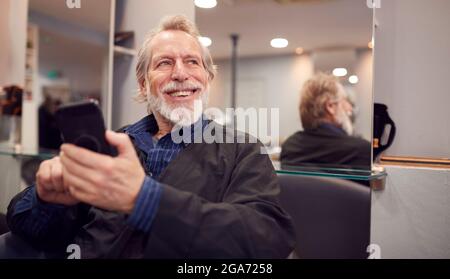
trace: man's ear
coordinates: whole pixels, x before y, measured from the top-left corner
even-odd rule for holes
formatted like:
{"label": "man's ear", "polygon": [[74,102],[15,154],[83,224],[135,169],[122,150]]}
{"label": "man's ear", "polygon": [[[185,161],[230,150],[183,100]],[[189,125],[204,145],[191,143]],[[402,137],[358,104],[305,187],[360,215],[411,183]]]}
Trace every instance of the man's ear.
{"label": "man's ear", "polygon": [[211,72],[206,71],[207,75],[207,78],[209,82],[212,82],[214,78],[214,74],[209,73]]}
{"label": "man's ear", "polygon": [[139,89],[140,89],[139,93],[142,95],[146,96],[146,83],[144,79],[140,84],[139,82]]}
{"label": "man's ear", "polygon": [[328,115],[329,114],[331,116],[335,117],[337,113],[337,107],[336,103],[328,101],[327,101],[325,105],[325,109]]}

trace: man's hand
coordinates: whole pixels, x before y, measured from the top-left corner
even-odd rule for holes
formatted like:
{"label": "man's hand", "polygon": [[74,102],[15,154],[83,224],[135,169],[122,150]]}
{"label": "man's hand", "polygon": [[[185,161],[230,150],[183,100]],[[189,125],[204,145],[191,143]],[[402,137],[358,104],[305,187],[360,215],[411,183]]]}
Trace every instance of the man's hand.
{"label": "man's hand", "polygon": [[36,189],[38,197],[42,200],[46,202],[65,205],[71,206],[77,204],[79,201],[72,196],[64,186],[63,181],[62,171],[62,167],[61,162],[59,157],[52,158],[54,159],[44,161],[40,164],[39,169],[36,175]]}
{"label": "man's hand", "polygon": [[72,196],[81,201],[103,209],[127,213],[131,213],[134,207],[136,199],[145,177],[145,173],[140,163],[130,139],[127,134],[117,133],[107,130],[106,138],[110,144],[116,147],[119,153],[118,157],[113,157],[93,152],[89,150],[70,144],[63,144],[61,148],[61,159],[64,184]]}

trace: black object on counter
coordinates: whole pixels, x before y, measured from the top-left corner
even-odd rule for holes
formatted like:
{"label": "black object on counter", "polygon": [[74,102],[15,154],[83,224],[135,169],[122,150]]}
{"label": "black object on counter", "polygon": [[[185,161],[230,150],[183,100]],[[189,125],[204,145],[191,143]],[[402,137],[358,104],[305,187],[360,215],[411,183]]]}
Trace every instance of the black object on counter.
{"label": "black object on counter", "polygon": [[[396,126],[394,122],[390,117],[388,112],[388,108],[386,105],[379,103],[374,103],[374,109],[373,142],[373,149],[374,159],[378,157],[381,153],[391,146],[394,140],[396,133]],[[386,144],[382,144],[382,138],[385,132],[386,126],[391,125]]]}

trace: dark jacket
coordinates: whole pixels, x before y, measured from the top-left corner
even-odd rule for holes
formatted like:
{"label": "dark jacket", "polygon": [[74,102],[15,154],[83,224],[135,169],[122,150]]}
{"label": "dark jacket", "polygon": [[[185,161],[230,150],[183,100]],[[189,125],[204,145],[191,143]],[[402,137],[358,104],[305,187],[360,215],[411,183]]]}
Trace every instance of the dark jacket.
{"label": "dark jacket", "polygon": [[[25,235],[21,228],[20,224],[27,221],[27,211],[12,217],[14,206],[23,194],[18,194],[11,202],[8,209],[8,223],[12,232],[18,234],[43,248],[55,251],[65,251],[66,244],[75,243],[80,245],[82,258],[100,257],[111,258],[243,258],[286,258],[293,249],[294,239],[294,231],[289,217],[280,207],[278,202],[279,186],[272,164],[267,155],[262,154],[260,149],[262,145],[258,143],[191,143],[171,162],[158,179],[163,186],[159,207],[149,233],[138,231],[126,224],[126,215],[103,210],[84,204],[80,204],[69,209],[63,218],[48,230],[48,234],[37,238],[31,235]],[[145,155],[138,150],[141,161]]]}
{"label": "dark jacket", "polygon": [[370,169],[371,163],[371,143],[361,138],[346,135],[345,132],[339,132],[324,126],[313,129],[297,132],[288,138],[282,145],[282,151],[280,155],[280,161],[283,166],[311,166],[355,168],[366,169]]}

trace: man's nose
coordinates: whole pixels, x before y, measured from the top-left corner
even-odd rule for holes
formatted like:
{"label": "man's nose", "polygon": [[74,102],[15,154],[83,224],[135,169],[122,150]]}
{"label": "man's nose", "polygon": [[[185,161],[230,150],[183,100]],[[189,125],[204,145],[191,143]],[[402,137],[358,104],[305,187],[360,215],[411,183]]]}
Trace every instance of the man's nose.
{"label": "man's nose", "polygon": [[172,79],[178,81],[182,81],[186,80],[189,76],[189,75],[185,66],[181,61],[177,61],[175,64],[172,74]]}

